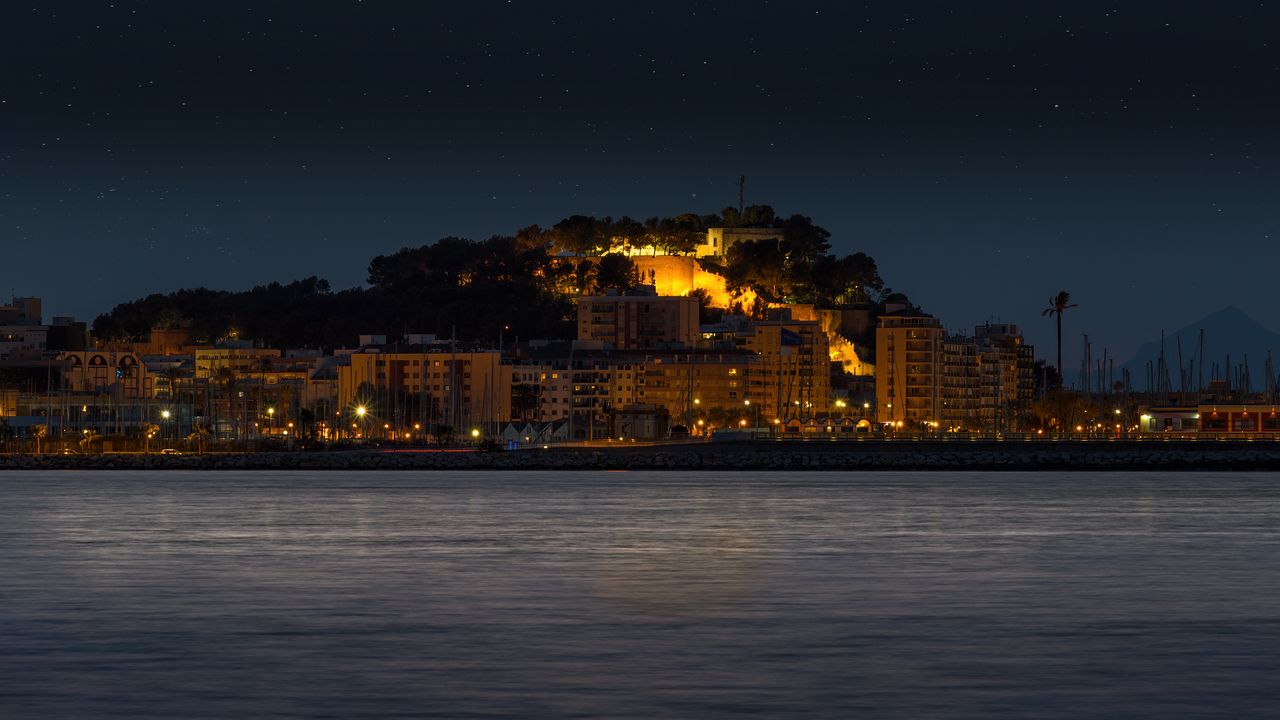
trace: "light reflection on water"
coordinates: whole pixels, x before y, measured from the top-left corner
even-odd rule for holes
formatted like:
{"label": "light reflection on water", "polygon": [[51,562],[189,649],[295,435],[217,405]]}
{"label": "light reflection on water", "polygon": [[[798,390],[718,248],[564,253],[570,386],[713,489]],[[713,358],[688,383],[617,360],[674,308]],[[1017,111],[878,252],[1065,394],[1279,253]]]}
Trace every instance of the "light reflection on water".
{"label": "light reflection on water", "polygon": [[1280,699],[1280,478],[1272,474],[973,474],[411,473],[9,473],[0,475],[0,718],[96,717],[893,717],[1246,717],[1273,714]]}

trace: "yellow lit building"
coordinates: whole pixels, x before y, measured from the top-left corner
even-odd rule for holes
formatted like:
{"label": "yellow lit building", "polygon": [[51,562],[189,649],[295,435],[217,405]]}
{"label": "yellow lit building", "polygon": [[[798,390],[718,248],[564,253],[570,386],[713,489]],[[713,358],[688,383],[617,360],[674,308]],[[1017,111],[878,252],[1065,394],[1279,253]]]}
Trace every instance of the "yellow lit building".
{"label": "yellow lit building", "polygon": [[256,373],[278,360],[281,356],[281,351],[276,349],[247,347],[198,347],[194,349],[195,379],[212,379],[220,369],[226,368],[238,375],[247,375]]}
{"label": "yellow lit building", "polygon": [[770,419],[766,390],[760,374],[761,358],[753,353],[740,350],[693,350],[645,356],[637,382],[636,403],[661,406],[669,412],[673,423],[685,423],[697,409],[709,411],[714,408],[737,409],[750,406],[748,402],[756,403],[762,425]]}
{"label": "yellow lit building", "polygon": [[[724,257],[733,245],[743,241],[782,238],[782,230],[774,228],[744,227],[713,227],[707,229],[705,238],[694,248],[694,257]],[[634,257],[652,257],[666,255],[667,253],[651,244],[638,244],[621,247],[617,252]]]}
{"label": "yellow lit building", "polygon": [[[447,349],[410,352],[384,352],[377,348],[365,348],[349,355],[350,364],[338,366],[338,406],[358,427],[372,423],[400,427],[446,425],[458,432],[477,427],[486,432],[497,423],[510,418],[510,374],[503,371],[498,352],[492,350],[451,352]],[[364,408],[364,414],[356,415],[356,408]]]}
{"label": "yellow lit building", "polygon": [[634,402],[639,359],[630,353],[614,353],[601,350],[580,350],[567,357],[505,365],[504,371],[510,379],[510,394],[511,420],[528,421],[554,421],[570,418],[571,408],[581,417],[594,416],[600,424],[613,411]]}
{"label": "yellow lit building", "polygon": [[943,394],[944,331],[941,322],[935,317],[910,309],[903,309],[881,316],[876,333],[876,383],[877,417],[881,423],[912,425],[942,422]]}
{"label": "yellow lit building", "polygon": [[971,430],[993,432],[1011,429],[1034,394],[1034,349],[1024,343],[1016,326],[1009,324],[989,324],[977,327],[973,336],[946,336],[938,319],[910,309],[882,316],[877,333],[877,359],[876,390],[880,421],[941,430]]}
{"label": "yellow lit building", "polygon": [[820,321],[815,319],[793,319],[792,308],[779,308],[771,312],[771,321],[751,321],[743,317],[730,318],[718,326],[709,326],[703,338],[713,344],[727,344],[758,356],[759,360],[753,372],[753,396],[770,418],[811,418],[828,414],[831,395],[831,356],[828,337]]}

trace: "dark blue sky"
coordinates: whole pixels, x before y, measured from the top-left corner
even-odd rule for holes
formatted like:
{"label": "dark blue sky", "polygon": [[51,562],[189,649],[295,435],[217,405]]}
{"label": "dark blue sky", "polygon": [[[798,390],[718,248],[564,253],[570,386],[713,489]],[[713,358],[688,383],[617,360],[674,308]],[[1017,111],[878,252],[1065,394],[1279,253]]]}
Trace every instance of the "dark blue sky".
{"label": "dark blue sky", "polygon": [[958,329],[994,317],[1017,322],[1051,356],[1052,325],[1038,316],[1050,295],[1067,288],[1082,306],[1068,315],[1068,367],[1082,331],[1124,357],[1141,342],[1230,303],[1276,328],[1276,307],[1280,57],[1272,37],[1280,15],[1271,3],[998,2],[962,3],[651,2],[634,4],[501,2],[438,3],[346,2],[260,3],[246,0],[233,6],[222,2],[33,3],[5,10],[0,36],[0,289],[44,296],[50,311],[90,317],[122,300],[191,285],[232,288],[319,274],[340,288],[360,284],[371,256],[450,235],[481,237],[578,213],[644,216],[713,211],[736,202],[736,177],[747,175],[747,200],[809,215],[832,231],[836,251],[871,253],[889,283]]}

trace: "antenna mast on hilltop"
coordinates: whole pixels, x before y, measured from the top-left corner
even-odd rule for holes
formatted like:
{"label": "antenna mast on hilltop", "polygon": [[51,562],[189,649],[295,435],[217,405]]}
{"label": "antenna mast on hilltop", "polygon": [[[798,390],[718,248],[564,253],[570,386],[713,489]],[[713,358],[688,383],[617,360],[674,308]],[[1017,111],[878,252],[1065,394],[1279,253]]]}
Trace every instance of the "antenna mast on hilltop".
{"label": "antenna mast on hilltop", "polygon": [[741,216],[744,211],[744,197],[745,175],[741,175],[739,181],[739,215]]}

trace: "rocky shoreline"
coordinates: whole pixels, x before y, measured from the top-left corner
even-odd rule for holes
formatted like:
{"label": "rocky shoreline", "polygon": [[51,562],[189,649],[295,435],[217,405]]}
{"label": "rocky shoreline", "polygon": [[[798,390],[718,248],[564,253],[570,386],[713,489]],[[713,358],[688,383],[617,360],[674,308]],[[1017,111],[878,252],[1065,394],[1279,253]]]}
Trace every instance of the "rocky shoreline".
{"label": "rocky shoreline", "polygon": [[672,445],[647,447],[561,448],[495,452],[386,452],[376,451],[203,454],[0,455],[0,470],[300,470],[317,471],[364,470],[688,470],[713,471],[774,470],[784,471],[861,470],[1099,470],[1215,470],[1280,471],[1280,443],[1210,442],[1073,442],[1055,443],[898,441],[894,442],[769,444],[731,443]]}

